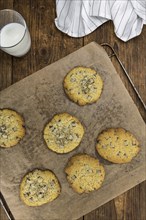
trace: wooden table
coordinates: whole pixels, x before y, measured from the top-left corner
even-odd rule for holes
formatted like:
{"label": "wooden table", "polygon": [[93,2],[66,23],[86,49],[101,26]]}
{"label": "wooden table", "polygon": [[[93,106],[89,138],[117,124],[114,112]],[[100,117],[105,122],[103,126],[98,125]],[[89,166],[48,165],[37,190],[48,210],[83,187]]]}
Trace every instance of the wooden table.
{"label": "wooden table", "polygon": [[[146,102],[146,88],[145,83],[146,59],[145,61],[146,53],[144,47],[146,35],[146,27],[144,27],[141,35],[140,36],[125,43],[121,41],[115,36],[112,22],[108,22],[100,27],[91,34],[83,38],[71,38],[57,30],[54,24],[55,12],[55,0],[24,0],[26,1],[18,0],[0,0],[0,9],[9,8],[13,9],[21,13],[24,17],[31,33],[32,43],[31,51],[28,54],[21,58],[15,58],[1,51],[0,52],[0,90],[4,89],[27,76],[78,49],[92,41],[95,41],[100,44],[106,42],[113,46],[129,73],[135,85],[145,102]],[[146,201],[145,194],[146,182],[143,182],[130,190],[104,205],[88,214],[80,218],[80,220],[145,220],[146,218],[146,211],[145,213]],[[117,71],[121,77],[144,119],[146,118],[142,106],[128,82],[116,60],[112,59]],[[2,208],[1,209],[1,220],[8,220]]]}

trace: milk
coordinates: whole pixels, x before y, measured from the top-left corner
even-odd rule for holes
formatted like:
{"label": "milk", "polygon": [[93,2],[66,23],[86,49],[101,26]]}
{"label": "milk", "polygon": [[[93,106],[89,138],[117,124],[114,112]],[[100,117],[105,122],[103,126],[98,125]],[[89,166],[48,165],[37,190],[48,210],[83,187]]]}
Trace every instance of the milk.
{"label": "milk", "polygon": [[[28,29],[24,29],[26,28],[22,25],[18,23],[10,23],[6,25],[1,29],[0,38],[0,42],[1,50],[2,50],[6,52],[11,55],[16,56],[22,56],[28,52],[30,48],[31,44],[30,34],[29,33]],[[26,30],[26,34],[25,32]]]}

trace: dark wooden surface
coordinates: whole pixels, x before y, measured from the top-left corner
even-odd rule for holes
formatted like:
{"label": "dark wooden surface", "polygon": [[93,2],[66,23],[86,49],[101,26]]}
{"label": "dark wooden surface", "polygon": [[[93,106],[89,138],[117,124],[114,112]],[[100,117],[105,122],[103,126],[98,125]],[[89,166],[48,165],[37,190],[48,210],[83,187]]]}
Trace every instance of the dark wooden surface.
{"label": "dark wooden surface", "polygon": [[[9,8],[13,9],[21,13],[25,19],[31,34],[32,42],[32,46],[30,52],[22,58],[15,58],[1,51],[0,52],[0,90],[4,89],[27,76],[78,49],[92,41],[95,41],[100,44],[106,42],[112,45],[128,71],[135,85],[145,102],[146,102],[146,88],[145,84],[146,60],[146,51],[144,46],[146,42],[146,27],[144,27],[141,35],[140,36],[125,43],[121,41],[115,36],[112,22],[108,22],[100,27],[91,34],[83,38],[71,38],[57,30],[54,24],[55,12],[55,0],[24,0],[0,0],[0,9]],[[143,182],[125,193],[90,213],[79,219],[84,220],[146,220],[146,214],[145,210],[146,204],[145,192],[146,184]],[[139,110],[144,119],[146,118],[143,108],[120,68],[115,59],[113,58],[112,60],[117,70]],[[0,214],[1,220],[8,220],[1,206]]]}

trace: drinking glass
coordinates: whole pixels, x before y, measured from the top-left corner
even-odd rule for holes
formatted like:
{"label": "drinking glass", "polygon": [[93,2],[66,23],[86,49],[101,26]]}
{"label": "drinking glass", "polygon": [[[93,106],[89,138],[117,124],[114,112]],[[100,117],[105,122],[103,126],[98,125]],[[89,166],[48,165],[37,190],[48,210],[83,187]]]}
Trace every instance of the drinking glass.
{"label": "drinking glass", "polygon": [[20,57],[26,54],[29,50],[31,46],[31,41],[30,34],[27,27],[26,23],[23,17],[17,12],[13,10],[9,9],[3,9],[5,10],[0,10],[0,49],[11,55],[18,57]]}

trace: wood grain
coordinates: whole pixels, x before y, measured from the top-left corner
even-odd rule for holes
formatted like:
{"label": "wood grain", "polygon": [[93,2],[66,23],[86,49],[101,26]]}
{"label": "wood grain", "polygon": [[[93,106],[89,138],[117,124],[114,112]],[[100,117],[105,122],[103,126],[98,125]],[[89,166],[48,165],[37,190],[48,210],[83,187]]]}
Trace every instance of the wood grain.
{"label": "wood grain", "polygon": [[88,214],[84,216],[84,220],[107,220],[111,219],[112,220],[116,220],[117,218],[116,210],[115,208],[114,201],[111,201],[106,204]]}
{"label": "wood grain", "polygon": [[[10,56],[0,51],[0,90],[6,88],[13,83],[57,60],[72,52],[86,44],[94,40],[98,43],[106,42],[112,45],[120,57],[129,73],[142,97],[146,102],[146,88],[145,84],[146,78],[145,72],[146,66],[146,53],[144,48],[146,35],[146,27],[144,27],[141,35],[140,36],[125,43],[121,41],[115,36],[112,22],[108,22],[89,35],[84,38],[77,39],[71,38],[58,31],[54,25],[55,11],[55,0],[40,0],[31,1],[27,0],[22,2],[22,0],[0,0],[0,9],[9,8],[13,8],[21,13],[25,18],[31,34],[32,40],[32,45],[31,50],[25,57],[18,59]],[[145,205],[146,201],[145,196],[145,183],[142,183],[135,187],[114,200],[108,203],[84,217],[87,220],[109,220],[109,216],[111,216],[110,220],[146,220]],[[141,113],[145,118],[145,115],[142,107],[127,81],[116,62],[113,60],[115,66],[122,79],[125,83],[128,90],[133,98]],[[2,220],[6,220],[7,219],[2,212],[1,216]]]}
{"label": "wood grain", "polygon": [[1,205],[0,207],[0,219],[3,220],[9,220],[8,217],[7,217],[5,212],[3,208],[2,207]]}

